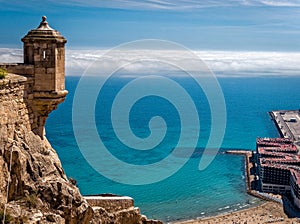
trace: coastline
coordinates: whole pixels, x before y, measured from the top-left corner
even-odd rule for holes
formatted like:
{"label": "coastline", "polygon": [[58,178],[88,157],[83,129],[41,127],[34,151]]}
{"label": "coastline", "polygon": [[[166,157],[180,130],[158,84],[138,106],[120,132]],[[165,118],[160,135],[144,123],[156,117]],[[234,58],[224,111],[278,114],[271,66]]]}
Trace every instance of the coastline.
{"label": "coastline", "polygon": [[283,208],[279,203],[268,201],[258,206],[237,211],[204,218],[184,221],[176,222],[171,223],[174,224],[216,224],[220,223],[225,224],[252,224],[273,223],[283,224],[288,223],[300,223],[300,221],[296,218],[288,218],[286,214],[284,213]]}
{"label": "coastline", "polygon": [[202,218],[175,222],[170,222],[173,224],[211,224],[216,223],[229,224],[235,223],[248,224],[271,223],[300,223],[299,219],[295,218],[289,218],[285,213],[282,206],[280,196],[275,195],[271,195],[267,196],[261,194],[254,190],[251,190],[251,182],[253,181],[253,177],[251,175],[251,170],[252,166],[251,159],[252,151],[248,150],[229,150],[224,153],[235,155],[244,156],[245,164],[246,192],[254,197],[259,198],[265,201],[260,205],[236,211],[219,214],[210,217],[206,217]]}

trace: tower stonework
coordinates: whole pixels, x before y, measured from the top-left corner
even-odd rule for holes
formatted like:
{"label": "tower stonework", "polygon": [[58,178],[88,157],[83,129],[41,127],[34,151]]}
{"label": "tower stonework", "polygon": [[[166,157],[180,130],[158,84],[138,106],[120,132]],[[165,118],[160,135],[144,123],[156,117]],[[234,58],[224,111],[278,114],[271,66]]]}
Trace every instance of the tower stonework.
{"label": "tower stonework", "polygon": [[[28,111],[32,111],[31,118],[31,130],[43,139],[45,134],[44,128],[46,120],[50,112],[56,109],[59,104],[64,101],[68,91],[65,90],[65,44],[67,41],[60,33],[49,26],[44,15],[40,24],[36,29],[31,30],[21,39],[24,44],[24,63],[14,63],[7,64],[1,63],[0,67],[6,69],[9,75],[20,75],[22,80],[26,78],[25,85],[26,87],[24,95],[24,99],[28,107]],[[6,84],[9,85],[10,81]]]}
{"label": "tower stonework", "polygon": [[64,82],[65,84],[64,76],[65,78],[65,50],[64,46],[67,41],[59,32],[53,29],[49,26],[45,16],[43,16],[42,21],[38,27],[28,32],[26,36],[22,38],[24,45],[24,63],[34,65],[34,91],[42,91],[57,92],[65,90]]}
{"label": "tower stonework", "polygon": [[33,65],[33,102],[32,104],[33,110],[37,115],[37,127],[34,131],[42,138],[44,137],[45,133],[44,129],[45,123],[49,113],[57,108],[58,104],[64,101],[65,97],[68,93],[65,89],[65,50],[64,46],[67,41],[60,33],[49,26],[44,15],[40,24],[37,28],[30,31],[28,33],[22,40],[24,44],[24,64],[28,64]]}

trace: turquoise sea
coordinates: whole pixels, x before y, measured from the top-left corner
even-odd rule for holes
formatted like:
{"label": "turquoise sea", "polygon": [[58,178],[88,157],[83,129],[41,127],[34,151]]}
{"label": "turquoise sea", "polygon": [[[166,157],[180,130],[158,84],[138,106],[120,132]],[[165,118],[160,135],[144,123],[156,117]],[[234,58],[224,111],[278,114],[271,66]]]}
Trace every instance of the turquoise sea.
{"label": "turquoise sea", "polygon": [[[174,78],[178,83],[186,88],[193,98],[199,112],[201,135],[194,153],[187,163],[174,175],[160,182],[146,185],[136,186],[121,184],[108,179],[95,171],[85,160],[78,147],[74,136],[72,124],[72,107],[74,92],[80,77],[66,77],[66,87],[69,93],[65,102],[59,106],[57,110],[51,113],[46,125],[46,131],[48,139],[59,155],[63,166],[68,176],[76,179],[81,193],[85,195],[91,194],[110,193],[132,196],[135,200],[135,205],[141,208],[141,212],[151,218],[161,219],[166,222],[170,221],[190,219],[239,209],[253,205],[261,201],[246,194],[244,176],[244,164],[243,157],[223,154],[226,149],[242,149],[255,150],[255,138],[259,136],[277,137],[278,133],[268,114],[268,111],[284,109],[300,109],[300,77],[273,76],[266,77],[244,78],[218,78],[225,98],[227,110],[227,122],[226,131],[222,147],[214,160],[207,169],[199,172],[198,167],[203,150],[206,145],[210,129],[210,112],[207,99],[189,78]],[[136,164],[150,163],[158,161],[165,157],[174,143],[178,138],[177,134],[180,123],[177,114],[173,107],[161,98],[149,97],[133,107],[130,121],[134,132],[137,136],[146,137],[149,131],[146,124],[151,116],[163,113],[166,122],[169,128],[165,139],[157,150],[146,152],[137,152],[129,149],[123,150],[121,143],[116,137],[107,118],[110,113],[109,103],[103,105],[101,101],[97,102],[95,112],[98,131],[103,136],[103,141],[107,147],[111,148],[112,154],[129,163]],[[115,93],[129,80],[123,79],[111,79],[102,95],[107,101],[111,102]],[[89,124],[81,123],[89,136]],[[93,147],[93,142],[86,142],[86,145]],[[92,85],[95,78],[89,78]],[[86,89],[86,95],[90,90]]]}

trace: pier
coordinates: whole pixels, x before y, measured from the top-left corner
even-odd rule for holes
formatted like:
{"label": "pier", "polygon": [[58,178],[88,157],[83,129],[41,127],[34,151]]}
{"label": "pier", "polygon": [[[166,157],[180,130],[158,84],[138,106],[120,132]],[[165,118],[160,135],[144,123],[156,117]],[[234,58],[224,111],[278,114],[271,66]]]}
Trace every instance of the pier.
{"label": "pier", "polygon": [[251,195],[251,182],[254,180],[253,175],[251,175],[251,170],[253,166],[253,165],[250,160],[254,159],[253,158],[252,155],[252,151],[244,150],[229,150],[225,152],[228,154],[244,156],[245,160],[245,173],[246,183],[247,193],[250,193]]}
{"label": "pier", "polygon": [[274,197],[270,197],[269,195],[265,196],[267,195],[262,194],[256,190],[256,183],[257,183],[255,170],[256,168],[255,164],[255,160],[254,155],[255,157],[254,151],[242,150],[229,150],[225,153],[228,154],[244,156],[245,160],[245,171],[246,185],[246,189],[247,193],[258,198],[268,201],[273,201],[277,202],[275,198],[274,200]]}
{"label": "pier", "polygon": [[300,147],[300,110],[281,110],[277,111],[273,111],[269,112],[270,115],[275,123],[278,130],[282,137],[291,139],[296,145],[299,149]]}

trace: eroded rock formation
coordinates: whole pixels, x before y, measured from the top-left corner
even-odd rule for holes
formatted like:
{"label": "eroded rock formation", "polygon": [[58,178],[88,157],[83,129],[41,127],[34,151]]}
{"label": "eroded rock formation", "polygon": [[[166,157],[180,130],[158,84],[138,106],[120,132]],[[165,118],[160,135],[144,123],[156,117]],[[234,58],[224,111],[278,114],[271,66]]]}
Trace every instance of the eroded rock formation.
{"label": "eroded rock formation", "polygon": [[0,80],[0,193],[0,217],[3,218],[4,206],[6,206],[6,217],[7,223],[105,223],[122,223],[126,224],[143,223],[158,223],[155,221],[150,221],[140,214],[139,209],[132,206],[118,211],[110,211],[105,209],[105,207],[91,207],[87,201],[81,195],[77,187],[72,184],[68,179],[65,174],[57,154],[45,137],[43,138],[34,132],[38,122],[40,114],[35,112],[34,94],[32,91],[32,77],[27,77],[13,74],[9,74],[4,80]]}

